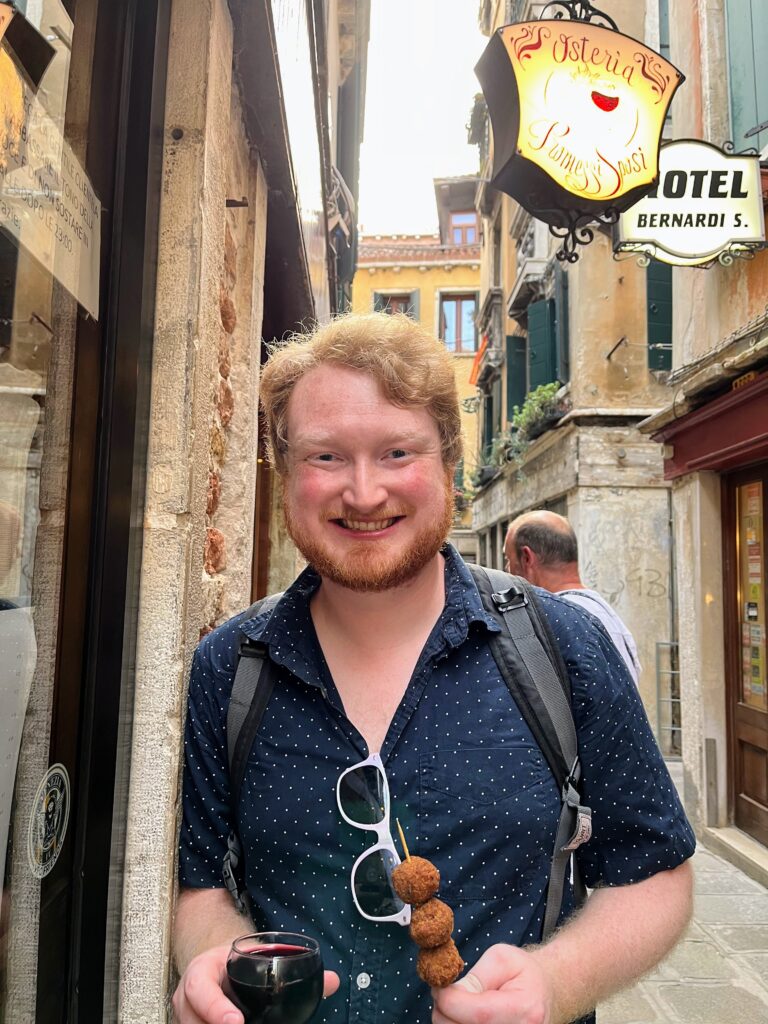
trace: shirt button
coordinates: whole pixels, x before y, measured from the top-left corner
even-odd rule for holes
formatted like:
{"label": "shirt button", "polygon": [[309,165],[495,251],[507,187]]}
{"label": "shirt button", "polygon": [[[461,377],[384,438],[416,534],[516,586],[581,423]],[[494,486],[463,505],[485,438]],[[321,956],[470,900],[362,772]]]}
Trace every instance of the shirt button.
{"label": "shirt button", "polygon": [[371,982],[370,976],[366,973],[362,972],[357,976],[356,981],[357,985],[359,989],[365,989],[369,987]]}

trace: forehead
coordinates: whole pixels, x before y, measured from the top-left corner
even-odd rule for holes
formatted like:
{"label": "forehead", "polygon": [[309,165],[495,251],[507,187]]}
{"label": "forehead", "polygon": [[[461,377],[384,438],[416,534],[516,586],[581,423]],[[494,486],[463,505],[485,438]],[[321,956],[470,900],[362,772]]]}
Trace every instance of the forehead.
{"label": "forehead", "polygon": [[297,443],[308,437],[342,437],[351,440],[401,432],[420,435],[439,442],[439,432],[436,422],[426,408],[419,406],[402,407],[394,404],[385,396],[379,382],[369,373],[333,364],[323,364],[307,372],[296,384],[287,405],[287,426],[289,443]]}

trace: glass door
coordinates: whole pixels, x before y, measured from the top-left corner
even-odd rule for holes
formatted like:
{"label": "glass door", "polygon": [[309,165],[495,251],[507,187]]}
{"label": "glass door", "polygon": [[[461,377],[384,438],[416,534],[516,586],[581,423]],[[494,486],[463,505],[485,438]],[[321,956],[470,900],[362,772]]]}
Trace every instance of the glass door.
{"label": "glass door", "polygon": [[0,863],[3,867],[0,927],[0,1022],[54,1024],[116,1020],[116,991],[104,981],[115,974],[120,918],[121,826],[130,750],[132,666],[140,562],[146,423],[149,397],[168,10],[167,0],[28,0],[12,8],[0,3],[0,365]]}

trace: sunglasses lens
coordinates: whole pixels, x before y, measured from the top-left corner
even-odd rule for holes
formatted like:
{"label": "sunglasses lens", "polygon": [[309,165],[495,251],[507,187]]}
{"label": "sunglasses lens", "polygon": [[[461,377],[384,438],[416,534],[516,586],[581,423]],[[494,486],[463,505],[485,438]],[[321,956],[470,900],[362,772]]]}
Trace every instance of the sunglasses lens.
{"label": "sunglasses lens", "polygon": [[343,774],[339,787],[339,800],[346,817],[357,825],[376,825],[383,821],[385,814],[384,779],[380,770],[375,765],[366,765]]}
{"label": "sunglasses lens", "polygon": [[358,904],[365,914],[374,918],[382,918],[394,916],[403,910],[404,904],[394,893],[391,882],[391,873],[398,862],[391,850],[375,850],[360,862],[353,877],[353,885]]}

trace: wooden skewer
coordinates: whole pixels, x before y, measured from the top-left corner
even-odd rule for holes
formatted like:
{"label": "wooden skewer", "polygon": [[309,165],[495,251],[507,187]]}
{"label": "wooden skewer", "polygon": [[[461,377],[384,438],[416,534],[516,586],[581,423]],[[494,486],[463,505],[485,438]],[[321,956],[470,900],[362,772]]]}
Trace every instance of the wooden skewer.
{"label": "wooden skewer", "polygon": [[404,849],[407,861],[411,860],[410,859],[410,855],[408,847],[405,838],[403,830],[400,824],[399,819],[396,819],[396,822],[401,842]]}

